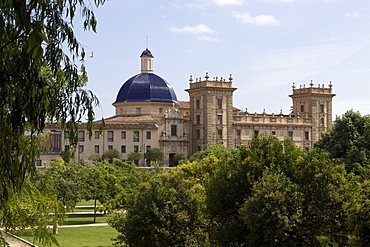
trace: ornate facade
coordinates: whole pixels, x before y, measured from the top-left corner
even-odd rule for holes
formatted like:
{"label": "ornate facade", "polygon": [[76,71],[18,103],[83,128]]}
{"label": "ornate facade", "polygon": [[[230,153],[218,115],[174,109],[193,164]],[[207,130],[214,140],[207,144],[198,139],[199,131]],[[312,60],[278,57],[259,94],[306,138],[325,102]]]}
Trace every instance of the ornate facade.
{"label": "ornate facade", "polygon": [[[91,140],[86,137],[86,130],[84,122],[80,124],[79,137],[76,159],[87,159],[94,153],[102,154],[105,150],[114,148],[119,150],[122,154],[122,159],[127,161],[127,155],[131,152],[138,152],[145,153],[149,147],[157,147],[162,149],[166,155],[162,166],[175,166],[174,155],[178,153],[183,153],[187,156],[204,149],[211,144],[221,144],[229,148],[235,148],[252,139],[254,135],[264,133],[276,136],[281,141],[287,136],[297,145],[305,149],[312,148],[314,142],[320,139],[321,133],[328,130],[332,125],[332,100],[333,96],[331,83],[326,87],[322,85],[315,86],[312,81],[307,87],[304,85],[297,88],[293,83],[291,96],[293,104],[291,114],[275,113],[251,113],[246,110],[242,111],[233,106],[233,95],[236,88],[232,86],[233,80],[231,74],[228,79],[215,77],[211,80],[207,72],[204,78],[190,78],[189,88],[185,90],[189,93],[189,101],[177,101],[176,95],[173,89],[164,79],[153,73],[153,56],[147,48],[141,55],[141,73],[132,77],[123,84],[113,105],[116,109],[115,116],[105,119],[105,130],[99,135],[100,120],[95,123],[96,129]],[[60,156],[60,151],[69,147],[68,140],[68,131],[58,129],[56,125],[51,124],[49,128],[51,133],[46,145],[50,152],[43,154],[37,165],[41,166]],[[147,166],[143,158],[137,165],[141,166]]]}

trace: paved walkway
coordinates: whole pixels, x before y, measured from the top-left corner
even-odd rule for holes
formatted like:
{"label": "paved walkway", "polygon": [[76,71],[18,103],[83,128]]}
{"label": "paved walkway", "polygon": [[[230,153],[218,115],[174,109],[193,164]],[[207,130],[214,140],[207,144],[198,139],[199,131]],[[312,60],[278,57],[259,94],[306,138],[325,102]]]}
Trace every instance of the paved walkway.
{"label": "paved walkway", "polygon": [[10,247],[28,247],[32,246],[32,245],[25,243],[7,234],[4,234],[4,236],[6,240]]}

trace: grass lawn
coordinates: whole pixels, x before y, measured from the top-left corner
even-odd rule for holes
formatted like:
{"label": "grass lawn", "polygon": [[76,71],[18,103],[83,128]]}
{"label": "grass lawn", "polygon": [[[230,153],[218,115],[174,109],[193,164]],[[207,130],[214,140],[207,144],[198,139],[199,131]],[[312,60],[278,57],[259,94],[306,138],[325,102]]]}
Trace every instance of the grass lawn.
{"label": "grass lawn", "polygon": [[[61,247],[112,247],[114,242],[110,240],[118,236],[118,232],[110,226],[95,226],[91,227],[82,227],[60,228],[59,233],[55,236],[57,240]],[[33,243],[33,239],[29,232],[17,232],[13,234],[15,234]],[[42,245],[35,242],[36,245],[42,247]],[[114,247],[123,247],[123,245],[117,245]]]}
{"label": "grass lawn", "polygon": [[[70,214],[69,213],[68,218],[65,223],[65,225],[71,225],[88,224],[92,224],[94,219],[94,215],[92,214]],[[109,215],[99,214],[97,214],[96,217],[96,222],[94,223],[106,223],[108,218],[109,218]]]}

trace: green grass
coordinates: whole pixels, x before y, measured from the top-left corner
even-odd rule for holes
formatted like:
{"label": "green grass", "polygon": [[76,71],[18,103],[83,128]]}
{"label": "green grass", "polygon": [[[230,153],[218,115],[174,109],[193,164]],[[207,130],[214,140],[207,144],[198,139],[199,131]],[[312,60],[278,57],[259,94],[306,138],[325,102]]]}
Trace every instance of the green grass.
{"label": "green grass", "polygon": [[[92,214],[70,214],[69,213],[68,218],[65,223],[65,225],[73,225],[88,224],[92,224],[94,219],[94,215]],[[109,218],[109,215],[99,214],[97,214],[95,223],[106,223],[108,218]]]}
{"label": "green grass", "polygon": [[[90,227],[82,227],[60,228],[59,233],[55,236],[57,240],[61,247],[112,247],[114,242],[110,240],[118,236],[118,232],[110,226],[94,226]],[[16,235],[29,241],[33,242],[32,237],[29,232],[17,232]],[[35,242],[35,244],[41,247],[44,245]],[[123,245],[117,245],[114,247],[123,247]]]}
{"label": "green grass", "polygon": [[[94,206],[94,200],[92,200],[86,201],[84,200],[82,201],[78,203],[77,202],[77,206]],[[101,202],[97,201],[97,205],[100,205],[100,203]]]}

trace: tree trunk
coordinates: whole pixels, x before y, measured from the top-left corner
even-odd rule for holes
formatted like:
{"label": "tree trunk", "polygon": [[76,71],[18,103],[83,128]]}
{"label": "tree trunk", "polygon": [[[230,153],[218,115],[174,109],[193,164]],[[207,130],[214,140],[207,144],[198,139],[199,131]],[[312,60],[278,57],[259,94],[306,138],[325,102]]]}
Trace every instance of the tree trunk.
{"label": "tree trunk", "polygon": [[58,205],[56,205],[55,211],[53,219],[53,230],[52,234],[54,235],[58,234],[58,216],[59,218],[58,209]]}
{"label": "tree trunk", "polygon": [[96,197],[94,200],[94,223],[96,223]]}

